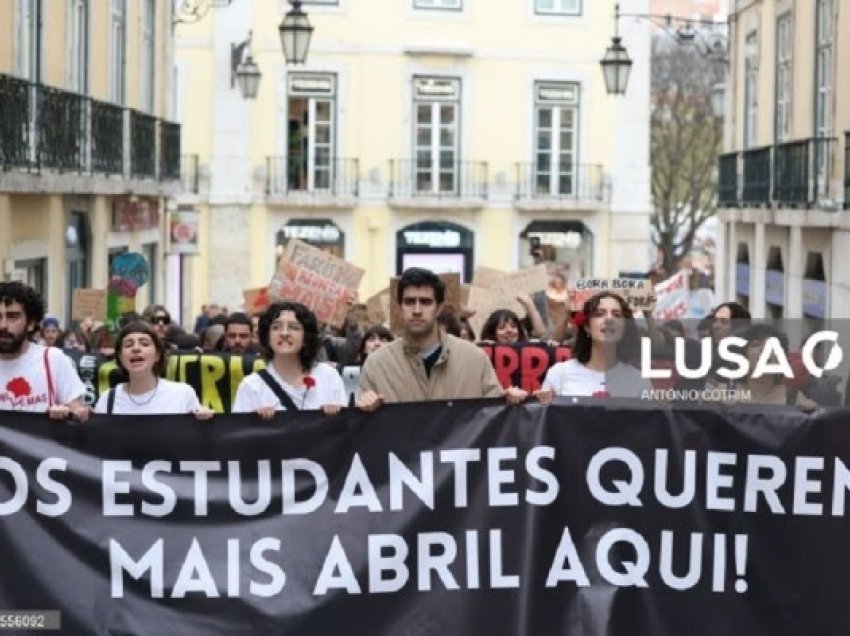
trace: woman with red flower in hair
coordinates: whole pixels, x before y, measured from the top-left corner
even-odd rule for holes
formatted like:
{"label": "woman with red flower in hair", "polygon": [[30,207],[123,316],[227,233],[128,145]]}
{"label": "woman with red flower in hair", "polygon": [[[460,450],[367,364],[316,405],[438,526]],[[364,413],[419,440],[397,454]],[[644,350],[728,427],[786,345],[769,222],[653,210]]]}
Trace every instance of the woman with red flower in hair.
{"label": "woman with red flower in hair", "polygon": [[328,364],[317,361],[321,345],[317,320],[313,312],[301,303],[291,302],[279,302],[271,305],[260,317],[258,327],[259,344],[267,367],[248,376],[239,385],[232,409],[234,413],[255,412],[262,420],[271,420],[278,410],[309,410],[322,409],[327,415],[336,414],[347,402],[347,396],[342,379],[336,370]]}
{"label": "woman with red flower in hair", "polygon": [[554,365],[549,369],[542,386],[536,395],[541,402],[549,404],[555,396],[641,397],[643,391],[653,389],[649,380],[642,378],[639,371],[633,364],[637,360],[638,348],[638,333],[629,305],[621,296],[612,292],[600,292],[586,301],[582,311],[573,313],[573,322],[577,329],[576,340],[572,359]]}

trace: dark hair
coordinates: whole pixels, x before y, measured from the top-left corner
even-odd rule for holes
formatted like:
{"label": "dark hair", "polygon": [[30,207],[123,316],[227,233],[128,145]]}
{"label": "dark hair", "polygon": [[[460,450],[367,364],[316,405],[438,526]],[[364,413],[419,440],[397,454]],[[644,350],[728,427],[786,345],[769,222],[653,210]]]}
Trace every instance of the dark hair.
{"label": "dark hair", "polygon": [[18,281],[11,281],[7,282],[0,282],[0,302],[7,306],[13,302],[17,302],[21,304],[24,310],[25,316],[28,323],[40,324],[45,315],[45,304],[40,294],[33,288]]}
{"label": "dark hair", "polygon": [[155,319],[157,314],[164,314],[167,318],[169,324],[171,321],[171,317],[170,313],[163,305],[153,304],[146,307],[142,314],[142,318],[154,325]]}
{"label": "dark hair", "polygon": [[225,324],[225,332],[229,325],[233,324],[240,325],[245,325],[249,327],[253,334],[253,324],[250,318],[246,313],[242,312],[234,312],[227,317]]}
{"label": "dark hair", "polygon": [[271,324],[284,311],[290,311],[294,313],[296,319],[304,329],[304,338],[302,347],[299,353],[299,357],[303,371],[309,371],[314,365],[318,357],[321,346],[321,340],[319,336],[318,325],[315,314],[304,305],[296,302],[283,301],[274,303],[261,315],[258,327],[258,334],[260,350],[264,358],[271,360],[274,355],[269,342],[269,336]]}
{"label": "dark hair", "polygon": [[208,326],[219,325],[223,327],[227,325],[227,315],[222,313],[216,315],[209,319]]}
{"label": "dark hair", "polygon": [[435,299],[437,304],[442,304],[445,299],[445,284],[433,271],[423,268],[413,267],[405,270],[399,280],[396,292],[396,300],[401,305],[404,291],[409,287],[423,287],[427,286],[433,288]]}
{"label": "dark hair", "polygon": [[120,330],[126,326],[133,323],[145,319],[134,311],[130,311],[122,314],[119,318],[117,324],[117,329]]}
{"label": "dark hair", "polygon": [[724,303],[717,306],[712,313],[712,318],[714,318],[719,310],[723,308],[728,308],[730,311],[730,318],[734,321],[745,321],[749,322],[751,319],[751,314],[744,306],[737,302],[732,301]]}
{"label": "dark hair", "polygon": [[460,318],[461,328],[461,333],[465,329],[470,333],[472,342],[477,340],[477,338],[474,330],[466,318]]}
{"label": "dark hair", "polygon": [[445,307],[444,307],[438,315],[437,318],[437,323],[444,328],[445,332],[456,337],[460,337],[461,323],[453,311]]}
{"label": "dark hair", "polygon": [[155,376],[160,377],[165,376],[167,362],[166,357],[166,350],[155,329],[151,324],[144,320],[140,320],[129,323],[121,329],[116,340],[115,347],[115,357],[117,364],[123,373],[125,380],[129,375],[121,360],[121,355],[124,339],[131,334],[144,334],[149,335],[160,358],[155,363],[152,370]]}
{"label": "dark hair", "polygon": [[573,355],[581,364],[590,361],[592,350],[592,340],[587,330],[587,323],[598,308],[604,298],[611,298],[617,301],[620,306],[625,322],[622,339],[617,343],[616,351],[617,359],[622,362],[633,363],[637,357],[639,340],[638,333],[631,309],[626,301],[618,294],[608,291],[603,291],[589,298],[584,304],[582,312],[585,317],[585,325],[577,329],[576,339],[573,351]]}
{"label": "dark hair", "polygon": [[382,325],[374,325],[365,330],[358,349],[357,359],[360,364],[362,364],[367,356],[365,354],[365,347],[368,340],[375,336],[386,342],[392,342],[394,337],[391,331]]}
{"label": "dark hair", "polygon": [[521,342],[528,340],[527,332],[523,323],[516,313],[508,309],[498,309],[490,314],[487,320],[482,327],[481,334],[481,339],[487,341],[497,341],[496,333],[497,329],[507,323],[512,323],[517,327],[518,333],[518,341]]}
{"label": "dark hair", "polygon": [[89,345],[91,353],[97,353],[97,351],[105,346],[113,348],[115,347],[115,333],[111,328],[106,325],[102,325],[93,331],[89,339]]}
{"label": "dark hair", "polygon": [[771,324],[763,323],[755,323],[740,333],[739,336],[748,342],[757,341],[763,341],[769,338],[776,338],[786,353],[788,351],[789,343],[789,339],[785,333]]}
{"label": "dark hair", "polygon": [[194,351],[200,348],[200,339],[195,333],[185,333],[176,335],[173,340],[173,345],[176,350],[181,351]]}

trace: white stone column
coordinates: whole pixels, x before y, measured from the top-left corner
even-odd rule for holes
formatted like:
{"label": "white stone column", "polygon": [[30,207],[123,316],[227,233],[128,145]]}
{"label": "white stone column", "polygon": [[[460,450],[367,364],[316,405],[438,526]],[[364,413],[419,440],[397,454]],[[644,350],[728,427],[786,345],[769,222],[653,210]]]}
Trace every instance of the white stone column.
{"label": "white stone column", "polygon": [[754,224],[753,255],[750,262],[751,285],[750,292],[750,312],[753,318],[763,319],[765,315],[765,277],[766,265],[765,226],[764,221],[760,220]]}
{"label": "white stone column", "polygon": [[799,319],[803,317],[802,284],[805,266],[802,228],[798,225],[792,225],[789,229],[788,260],[786,277],[787,281],[785,315],[789,319]]}

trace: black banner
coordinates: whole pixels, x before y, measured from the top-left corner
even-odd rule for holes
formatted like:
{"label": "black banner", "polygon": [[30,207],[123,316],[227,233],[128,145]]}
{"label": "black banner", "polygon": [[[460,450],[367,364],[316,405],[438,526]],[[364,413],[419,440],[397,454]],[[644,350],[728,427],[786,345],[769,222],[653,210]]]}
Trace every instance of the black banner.
{"label": "black banner", "polygon": [[39,415],[0,413],[0,609],[59,610],[65,634],[240,635],[258,634],[621,635],[809,635],[850,633],[846,580],[850,565],[850,523],[845,519],[850,482],[850,432],[846,410],[810,417],[785,409],[665,410],[629,405],[507,406],[493,400],[384,406],[372,415],[349,409],[332,418],[315,411],[280,415],[269,424],[247,415],[216,417],[210,424],[184,416],[95,417],[88,424],[54,423]]}

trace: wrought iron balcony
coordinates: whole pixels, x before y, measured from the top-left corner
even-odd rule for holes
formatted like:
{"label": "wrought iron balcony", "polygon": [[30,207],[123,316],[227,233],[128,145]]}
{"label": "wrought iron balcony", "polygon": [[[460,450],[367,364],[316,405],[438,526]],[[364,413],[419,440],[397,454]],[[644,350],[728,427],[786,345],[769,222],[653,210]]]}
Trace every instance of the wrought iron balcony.
{"label": "wrought iron balcony", "polygon": [[91,167],[93,172],[118,175],[124,175],[124,109],[118,106],[92,99],[91,104]]}
{"label": "wrought iron balcony", "polygon": [[160,123],[160,142],[159,146],[160,152],[160,157],[159,174],[161,179],[166,180],[180,180],[181,158],[180,152],[181,148],[180,128],[179,124],[164,121]]}
{"label": "wrought iron balcony", "polygon": [[832,138],[819,137],[783,143],[775,146],[774,171],[774,198],[780,206],[801,206],[810,207],[823,198],[829,198],[829,176],[831,172],[832,158],[831,144],[836,140]]}
{"label": "wrought iron balcony", "polygon": [[517,189],[515,195],[516,200],[569,200],[604,201],[603,166],[598,164],[582,164],[564,163],[553,166],[547,163],[543,166],[535,163],[516,163]]}
{"label": "wrought iron balcony", "polygon": [[323,156],[318,153],[312,157],[301,154],[285,156],[269,156],[266,160],[266,194],[270,196],[284,196],[294,194],[318,196],[351,198],[359,196],[359,159],[354,159]]}
{"label": "wrought iron balcony", "polygon": [[25,169],[31,172],[51,171],[67,173],[97,174],[170,180],[180,179],[180,126],[112,104],[0,73],[0,166],[3,170]]}
{"label": "wrought iron balcony", "polygon": [[426,162],[404,159],[389,160],[390,180],[389,199],[422,198],[464,200],[485,200],[488,195],[488,164],[484,162],[459,161],[443,163],[435,167],[430,159]]}
{"label": "wrought iron balcony", "polygon": [[738,171],[739,153],[735,152],[719,155],[718,205],[722,207],[733,207],[738,205]]}
{"label": "wrought iron balcony", "polygon": [[747,205],[769,205],[771,192],[770,188],[771,178],[771,147],[766,147],[746,150],[742,152],[743,162],[743,175],[742,204]]}
{"label": "wrought iron balcony", "polygon": [[32,162],[33,158],[30,151],[33,147],[31,141],[33,135],[31,107],[32,100],[30,83],[20,79],[0,74],[0,167],[5,169],[9,167],[28,167]]}

